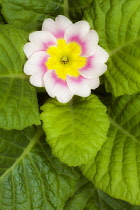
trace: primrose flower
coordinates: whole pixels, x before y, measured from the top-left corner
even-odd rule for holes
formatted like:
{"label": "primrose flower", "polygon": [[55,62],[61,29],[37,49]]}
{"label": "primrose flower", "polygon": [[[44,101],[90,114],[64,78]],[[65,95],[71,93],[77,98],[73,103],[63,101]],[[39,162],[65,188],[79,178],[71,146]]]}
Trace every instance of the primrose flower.
{"label": "primrose flower", "polygon": [[80,21],[73,24],[69,19],[64,16],[58,15],[55,20],[48,18],[43,22],[42,31],[38,31],[34,32],[29,35],[29,43],[26,43],[24,47],[24,51],[28,59],[24,67],[24,71],[27,75],[31,75],[30,78],[30,83],[35,86],[40,87],[45,87],[48,94],[52,97],[56,97],[59,102],[64,103],[68,102],[74,95],[78,95],[84,97],[90,96],[91,89],[96,89],[99,85],[99,76],[103,74],[106,71],[107,67],[105,63],[108,58],[108,53],[102,48],[98,44],[99,39],[98,35],[95,30],[90,30],[90,24],[86,21]]}

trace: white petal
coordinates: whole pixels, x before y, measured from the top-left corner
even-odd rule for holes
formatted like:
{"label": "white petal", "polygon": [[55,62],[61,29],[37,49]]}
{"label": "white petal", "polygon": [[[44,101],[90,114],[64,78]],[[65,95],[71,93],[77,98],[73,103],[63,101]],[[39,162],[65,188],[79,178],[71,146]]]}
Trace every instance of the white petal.
{"label": "white petal", "polygon": [[87,57],[93,55],[93,54],[96,50],[96,49],[99,39],[97,32],[94,30],[90,30],[90,27],[87,21],[80,21],[70,26],[66,29],[64,37],[67,42],[76,42],[80,45],[81,49],[82,50],[81,55]]}
{"label": "white petal", "polygon": [[54,22],[54,20],[49,18],[44,21],[43,23],[42,30],[44,31],[48,31],[52,33],[56,38],[62,38],[64,37],[64,33],[67,27],[69,27],[72,23],[69,19],[62,15],[58,15],[55,20]]}
{"label": "white petal", "polygon": [[56,24],[60,26],[59,27],[63,28],[64,29],[65,29],[72,24],[73,24],[68,18],[62,15],[58,15],[55,20]]}
{"label": "white petal", "polygon": [[99,87],[100,82],[99,78],[93,78],[95,79],[91,79],[89,80],[91,88],[92,90],[93,88],[93,90]]}
{"label": "white petal", "polygon": [[56,39],[50,32],[46,31],[36,31],[32,33],[29,35],[29,40],[34,43],[38,44],[40,45],[41,43],[43,47],[49,43],[52,43],[52,45],[56,45],[57,44],[57,40]]}
{"label": "white petal", "polygon": [[85,40],[86,44],[87,48],[86,46],[86,52],[83,52],[83,56],[87,56],[86,57],[94,54],[96,50],[99,39],[99,37],[96,31],[94,30],[90,30],[86,37],[85,38],[84,42]]}
{"label": "white petal", "polygon": [[81,37],[82,38],[86,36],[90,29],[90,26],[88,22],[86,21],[80,21],[76,22],[77,23],[71,25],[67,28],[65,32],[65,36],[64,36],[66,41],[69,42],[73,36],[77,36],[77,35]]}
{"label": "white petal", "polygon": [[42,47],[33,43],[29,42],[30,43],[26,43],[23,48],[25,55],[26,53],[27,58],[28,58],[34,53],[40,51],[41,48]]}
{"label": "white petal", "polygon": [[70,101],[74,94],[70,91],[68,87],[66,82],[59,78],[57,76],[54,70],[50,70],[46,72],[43,78],[45,87],[46,90],[51,97],[55,97],[56,95],[57,100],[62,103],[68,103],[66,102]]}
{"label": "white petal", "polygon": [[101,47],[98,45],[94,54],[94,62],[97,63],[103,63],[107,62],[108,58],[109,58],[109,54]]}
{"label": "white petal", "polygon": [[98,87],[99,83],[99,79],[86,79],[81,76],[80,76],[76,78],[68,76],[67,75],[67,79],[66,79],[68,86],[71,91],[72,92],[76,95],[83,96],[81,97],[86,97],[90,95],[91,93],[91,89],[96,89],[94,88]]}
{"label": "white petal", "polygon": [[26,44],[25,44],[23,49],[25,53],[28,58],[34,53],[40,51],[45,51],[51,46],[57,45],[57,41],[55,37],[49,32],[45,31],[36,31],[34,32],[29,35],[29,40],[32,42],[30,42]]}
{"label": "white petal", "polygon": [[35,86],[38,87],[44,87],[44,81],[43,80],[44,72],[41,71],[37,73],[32,75],[30,78],[30,83]]}
{"label": "white petal", "polygon": [[88,56],[86,64],[83,68],[79,69],[80,74],[84,77],[87,78],[96,78],[103,74],[107,69],[107,68],[106,64],[97,62],[95,62],[95,57],[94,55],[89,57]]}
{"label": "white petal", "polygon": [[45,52],[39,51],[41,52],[34,53],[27,61],[24,66],[24,70],[23,68],[24,72],[28,75],[32,75],[40,72],[46,73],[47,69],[46,65],[45,64],[48,58],[49,57],[47,53]]}

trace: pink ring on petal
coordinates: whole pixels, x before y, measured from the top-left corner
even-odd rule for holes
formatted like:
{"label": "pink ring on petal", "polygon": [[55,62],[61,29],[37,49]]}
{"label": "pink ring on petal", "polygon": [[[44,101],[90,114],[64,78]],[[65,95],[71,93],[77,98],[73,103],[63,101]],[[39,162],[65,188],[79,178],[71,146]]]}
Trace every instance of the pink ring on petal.
{"label": "pink ring on petal", "polygon": [[93,56],[87,57],[86,64],[83,68],[79,69],[79,72],[83,77],[88,78],[90,79],[99,77],[101,75],[105,72],[107,68],[106,64],[102,63],[96,63],[96,59],[94,54]]}
{"label": "pink ring on petal", "polygon": [[67,76],[67,79],[66,79],[69,89],[74,93],[72,94],[78,95],[84,97],[86,97],[90,95],[91,93],[91,89],[94,89],[98,87],[99,85],[99,78],[91,79],[87,79],[81,76],[81,75],[77,77],[76,77]]}
{"label": "pink ring on petal", "polygon": [[80,21],[76,23],[72,25],[71,25],[66,29],[64,37],[67,43],[74,42],[78,43],[81,47],[81,56],[86,57],[93,55],[96,50],[96,49],[99,39],[97,32],[94,30],[90,30],[90,28],[89,24],[85,21]]}
{"label": "pink ring on petal", "polygon": [[46,31],[35,31],[37,32],[33,32],[29,35],[29,39],[31,42],[26,44],[24,47],[24,51],[26,55],[28,58],[33,54],[36,52],[40,51],[44,51],[46,52],[48,48],[52,46],[56,46],[57,45],[57,41],[56,39],[50,32]]}
{"label": "pink ring on petal", "polygon": [[55,97],[56,95],[57,100],[62,103],[66,103],[72,98],[74,94],[70,91],[66,82],[66,81],[63,80],[58,77],[54,70],[48,70],[50,71],[46,72],[43,78],[44,83],[45,87],[46,90],[51,97]]}
{"label": "pink ring on petal", "polygon": [[[43,77],[44,75],[48,70],[46,65],[45,64],[48,58],[49,57],[47,53],[45,52],[39,51],[41,52],[34,53],[29,59],[24,66],[24,73],[26,73],[28,75],[33,75],[30,78],[30,80],[31,84],[32,84],[38,87],[44,87]],[[38,81],[37,83],[37,79],[38,77]]]}
{"label": "pink ring on petal", "polygon": [[66,80],[69,88],[73,94],[78,95],[84,97],[86,97],[90,95],[91,91],[91,86],[90,88],[88,79],[86,79],[80,75],[81,76],[75,77],[67,76]]}

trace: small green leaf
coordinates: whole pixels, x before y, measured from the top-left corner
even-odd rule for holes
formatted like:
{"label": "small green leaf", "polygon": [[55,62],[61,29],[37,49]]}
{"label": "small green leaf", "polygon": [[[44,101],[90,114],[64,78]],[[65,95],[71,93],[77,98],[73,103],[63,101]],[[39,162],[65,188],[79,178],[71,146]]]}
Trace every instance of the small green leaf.
{"label": "small green leaf", "polygon": [[59,210],[63,210],[65,203],[70,196],[72,196],[75,190],[75,185],[79,177],[79,173],[77,169],[71,168],[66,165],[62,163],[57,159],[51,155],[50,149],[45,140],[44,133],[40,126],[36,131],[36,127],[29,127],[21,131],[14,130],[10,131],[7,131],[0,129],[0,174],[1,174],[0,181],[0,190],[1,194],[0,205],[0,209],[5,210],[17,209],[18,210],[31,210],[35,209],[44,210],[52,210],[54,209]]}
{"label": "small green leaf", "polygon": [[34,124],[39,125],[40,123],[38,105],[35,88],[29,84],[26,80],[27,78],[23,72],[23,66],[25,62],[25,56],[23,50],[23,46],[26,42],[27,38],[27,33],[21,30],[18,30],[8,25],[1,25],[0,28],[0,86],[0,128],[9,130],[14,129],[22,129],[26,127]]}
{"label": "small green leaf", "polygon": [[110,92],[116,96],[127,94],[132,94],[140,91],[140,86],[140,27],[139,21],[140,19],[140,1],[134,0],[133,1],[129,0],[122,0],[124,1],[116,0],[111,1],[107,0],[94,0],[92,5],[85,11],[85,19],[90,22],[91,26],[98,32],[100,40],[100,45],[108,51],[110,55],[108,62],[108,69],[106,73],[105,73],[103,77],[107,92]]}
{"label": "small green leaf", "polygon": [[92,181],[95,186],[109,194],[110,196],[127,201],[135,205],[140,205],[140,143],[140,128],[139,130],[140,122],[140,94],[136,94],[128,97],[128,95],[113,99],[111,104],[108,110],[111,124],[108,133],[108,139],[103,146],[94,159],[87,164],[81,167],[82,172],[86,177]]}
{"label": "small green leaf", "polygon": [[65,104],[60,103],[54,99],[49,100],[43,105],[42,110],[41,118],[43,122],[43,128],[46,133],[47,137],[47,141],[50,145],[52,149],[52,153],[62,161],[70,166],[76,166],[81,165],[88,162],[92,158],[93,158],[106,140],[106,136],[108,129],[109,125],[109,121],[106,112],[106,108],[100,101],[96,96],[92,95],[86,98],[76,97],[69,103]]}

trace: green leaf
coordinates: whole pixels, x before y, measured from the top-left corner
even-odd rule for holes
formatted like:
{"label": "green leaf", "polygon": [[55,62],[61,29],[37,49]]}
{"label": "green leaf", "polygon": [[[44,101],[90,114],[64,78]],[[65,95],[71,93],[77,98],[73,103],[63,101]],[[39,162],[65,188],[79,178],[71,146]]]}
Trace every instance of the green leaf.
{"label": "green leaf", "polygon": [[23,52],[23,46],[26,42],[27,38],[27,34],[24,31],[15,29],[8,25],[5,26],[1,25],[0,28],[0,86],[0,128],[7,129],[7,130],[14,129],[22,129],[33,124],[40,124],[38,105],[35,88],[28,83],[25,79],[29,78],[23,73],[23,66],[25,62],[25,56]]}
{"label": "green leaf", "polygon": [[77,187],[75,193],[66,203],[64,210],[106,210],[139,210],[140,208],[140,206],[133,206],[130,204],[121,200],[115,199],[111,197],[102,191],[98,189],[95,188],[92,184],[82,177],[81,177],[80,181],[79,179],[77,185],[80,185],[78,186]]}
{"label": "green leaf", "polygon": [[4,17],[9,24],[13,25],[18,28],[21,28],[28,31],[40,29],[42,24],[43,20],[47,18],[53,18],[57,16],[59,14],[63,14],[63,9],[62,4],[63,6],[63,0],[54,1],[56,0],[49,1],[51,0],[46,0],[42,1],[38,0],[30,1],[32,0],[26,0],[26,2],[21,0],[3,0],[2,7],[2,13]]}
{"label": "green leaf", "polygon": [[54,99],[50,99],[43,105],[42,110],[41,118],[43,122],[43,128],[46,133],[47,137],[47,141],[52,149],[52,153],[62,161],[70,166],[76,166],[81,165],[88,162],[92,158],[96,155],[97,151],[101,148],[103,144],[106,140],[106,136],[108,129],[109,125],[109,121],[106,112],[106,108],[100,101],[96,96],[92,95],[86,98],[76,97],[72,98],[74,99],[69,103],[65,104],[60,103]]}
{"label": "green leaf", "polygon": [[140,30],[140,26],[139,22],[140,18],[140,1],[134,0],[133,1],[129,0],[111,0],[113,1],[105,0],[94,0],[92,5],[85,12],[85,19],[90,22],[91,26],[98,32],[100,39],[100,45],[108,51],[110,55],[108,62],[108,69],[104,76],[104,81],[107,91],[110,92],[116,96],[127,94],[132,94],[138,92],[140,89]]}
{"label": "green leaf", "polygon": [[21,0],[3,0],[2,5],[2,13],[7,22],[8,23],[15,26],[15,27],[23,29],[28,31],[39,30],[40,30],[43,22],[46,18],[53,18],[53,19],[58,15],[62,15],[69,16],[69,12],[70,13],[70,17],[74,22],[82,19],[83,17],[84,11],[89,5],[92,1],[93,0],[86,0],[88,1],[81,0],[77,0],[73,1],[69,0],[46,0],[42,1],[38,0],[30,1],[32,0],[26,0],[26,2]]}
{"label": "green leaf", "polygon": [[113,197],[120,199],[125,200],[135,205],[140,205],[140,128],[139,130],[140,122],[140,93],[130,96],[126,95],[118,98],[114,98],[109,108],[110,121],[111,123],[108,133],[108,139],[103,146],[101,150],[97,153],[96,157],[87,164],[81,167],[82,172],[97,188],[101,189]]}
{"label": "green leaf", "polygon": [[66,201],[74,192],[75,185],[79,176],[78,170],[69,167],[60,162],[60,161],[51,155],[50,150],[45,140],[45,136],[40,126],[36,131],[35,127],[29,127],[21,131],[11,130],[13,131],[8,131],[0,130],[0,139],[1,143],[0,152],[0,170],[1,174],[0,181],[0,190],[1,194],[0,205],[0,209],[5,210],[17,209],[24,210],[26,209],[29,210],[37,209],[42,210],[51,210],[55,209],[58,210],[62,210],[64,205]]}

